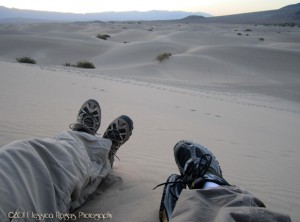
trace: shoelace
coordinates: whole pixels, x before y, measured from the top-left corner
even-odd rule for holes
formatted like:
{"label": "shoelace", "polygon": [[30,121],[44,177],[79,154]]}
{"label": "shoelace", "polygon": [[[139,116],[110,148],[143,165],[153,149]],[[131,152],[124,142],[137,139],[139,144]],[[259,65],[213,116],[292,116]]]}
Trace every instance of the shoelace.
{"label": "shoelace", "polygon": [[186,187],[187,183],[187,182],[184,178],[184,176],[179,176],[183,178],[182,181],[176,181],[170,182],[166,182],[159,184],[155,187],[152,189],[154,190],[159,187],[163,185],[170,184],[184,184]]}
{"label": "shoelace", "polygon": [[[79,125],[84,127],[88,129],[89,130],[90,130],[89,132],[93,133],[87,126],[83,124],[75,123],[71,123],[70,125],[69,123],[69,128],[72,130],[77,126]],[[96,134],[94,135],[102,135],[96,132],[92,135]]]}
{"label": "shoelace", "polygon": [[[188,164],[187,168],[184,173],[184,174],[188,176],[188,182],[193,182],[190,180],[192,180],[203,177],[207,172],[211,164],[212,160],[212,156],[209,154],[205,154],[199,159],[197,159],[192,162],[189,164]],[[203,163],[204,161],[204,165]]]}
{"label": "shoelace", "polygon": [[117,149],[113,151],[112,150],[112,155],[118,159],[120,162],[120,158],[116,155]]}
{"label": "shoelace", "polygon": [[[182,179],[182,181],[165,182],[157,185],[157,186],[153,188],[153,190],[163,185],[172,184],[184,184],[185,186],[188,185],[193,182],[196,178],[200,178],[204,176],[208,170],[212,161],[212,156],[209,154],[205,154],[199,159],[197,159],[189,164],[187,167],[186,171],[189,171],[186,173],[190,173],[188,175],[184,175],[180,176]],[[205,162],[203,166],[199,166],[202,162],[203,161]],[[209,159],[206,158],[209,157]]]}
{"label": "shoelace", "polygon": [[94,111],[92,114],[87,107],[83,107],[85,108],[81,109],[78,115],[81,117],[81,123],[77,123],[84,126],[90,130],[93,131],[95,130],[98,120],[94,117],[97,115],[97,111],[95,115]]}

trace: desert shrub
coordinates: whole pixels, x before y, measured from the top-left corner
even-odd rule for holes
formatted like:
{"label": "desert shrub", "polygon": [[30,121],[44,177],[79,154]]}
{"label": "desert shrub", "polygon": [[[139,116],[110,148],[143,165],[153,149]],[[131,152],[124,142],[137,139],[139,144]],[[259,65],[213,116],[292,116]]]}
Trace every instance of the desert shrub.
{"label": "desert shrub", "polygon": [[169,53],[160,53],[156,56],[156,60],[160,62],[162,62],[167,59],[173,54]]}
{"label": "desert shrub", "polygon": [[245,32],[251,32],[253,30],[250,29],[246,29]]}
{"label": "desert shrub", "polygon": [[98,33],[97,38],[104,40],[108,40],[106,39],[112,36],[105,34],[104,34],[99,34]]}
{"label": "desert shrub", "polygon": [[284,27],[295,27],[297,25],[294,23],[286,23],[285,22]]}
{"label": "desert shrub", "polygon": [[68,62],[62,65],[69,67],[85,68],[90,69],[95,68],[94,64],[90,62],[83,60],[84,61],[79,61],[75,64],[72,64]]}
{"label": "desert shrub", "polygon": [[90,62],[83,60],[85,61],[78,61],[74,66],[78,68],[86,68],[91,69],[95,68],[94,64]]}
{"label": "desert shrub", "polygon": [[242,34],[241,33],[237,33],[237,35],[241,36]]}
{"label": "desert shrub", "polygon": [[33,59],[29,57],[23,56],[24,57],[16,58],[16,59],[19,63],[23,63],[36,64],[36,61]]}
{"label": "desert shrub", "polygon": [[261,40],[259,41],[264,41],[265,39],[261,37],[257,39]]}
{"label": "desert shrub", "polygon": [[68,67],[73,65],[70,64],[72,63],[65,63],[64,66],[68,66]]}

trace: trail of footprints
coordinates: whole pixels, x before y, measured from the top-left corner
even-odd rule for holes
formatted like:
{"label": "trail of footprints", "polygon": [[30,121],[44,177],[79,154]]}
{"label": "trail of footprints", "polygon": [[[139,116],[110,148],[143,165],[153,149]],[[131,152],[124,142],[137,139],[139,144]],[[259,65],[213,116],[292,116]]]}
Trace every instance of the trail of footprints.
{"label": "trail of footprints", "polygon": [[[279,111],[295,113],[300,113],[300,110],[290,109],[291,108],[277,107],[263,104],[259,104],[254,102],[244,102],[240,100],[235,97],[237,95],[240,97],[246,97],[249,101],[249,99],[254,100],[257,102],[270,102],[270,101],[252,96],[249,94],[241,94],[225,92],[221,92],[204,90],[201,86],[194,83],[194,82],[175,80],[159,79],[143,77],[138,77],[126,75],[124,76],[119,76],[111,74],[103,74],[93,70],[84,70],[76,68],[63,67],[59,66],[40,66],[40,68],[51,71],[55,71],[60,70],[69,73],[76,74],[88,77],[92,77],[101,78],[107,80],[129,84],[151,88],[159,90],[167,91],[172,93],[176,93],[193,96],[225,102],[227,102],[252,107],[265,108]],[[190,109],[191,112],[195,112],[198,110]],[[105,91],[104,89],[99,91]],[[221,116],[215,115],[217,117]]]}

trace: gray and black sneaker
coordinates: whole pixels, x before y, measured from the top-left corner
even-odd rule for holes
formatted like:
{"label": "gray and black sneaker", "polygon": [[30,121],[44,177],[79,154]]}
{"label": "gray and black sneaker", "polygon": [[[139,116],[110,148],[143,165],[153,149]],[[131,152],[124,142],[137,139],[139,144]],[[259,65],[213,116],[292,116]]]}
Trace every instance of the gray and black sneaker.
{"label": "gray and black sneaker", "polygon": [[161,201],[159,213],[159,218],[161,222],[168,222],[171,218],[172,213],[175,207],[182,190],[186,188],[186,184],[182,176],[175,174],[171,174],[168,178],[166,182],[157,186],[157,187],[161,185],[165,185],[164,188]]}
{"label": "gray and black sneaker", "polygon": [[174,147],[174,152],[175,160],[181,174],[181,175],[172,174],[167,180],[166,182],[158,185],[153,189],[155,189],[160,186],[164,185],[164,188],[160,208],[159,217],[161,222],[167,222],[170,220],[180,194],[183,189],[187,186],[191,189],[201,189],[205,183],[209,181],[216,183],[220,185],[230,185],[222,176],[222,172],[218,162],[212,153],[206,148],[198,144],[186,140],[182,140],[177,143]]}
{"label": "gray and black sneaker", "polygon": [[114,156],[116,156],[116,153],[120,146],[124,144],[130,137],[132,135],[133,127],[133,121],[129,117],[125,115],[121,115],[113,121],[110,124],[105,132],[102,138],[106,138],[112,141],[112,145],[111,149],[109,153],[109,159],[112,167],[114,160]]}
{"label": "gray and black sneaker", "polygon": [[174,147],[174,154],[175,160],[181,174],[185,179],[190,189],[202,188],[205,182],[213,182],[220,185],[229,185],[229,183],[224,179],[222,175],[222,171],[217,160],[210,150],[206,148],[199,144],[191,142],[192,141],[182,140],[177,143]]}
{"label": "gray and black sneaker", "polygon": [[101,109],[99,103],[95,100],[93,99],[89,99],[82,105],[77,116],[77,121],[75,124],[71,124],[70,127],[73,131],[82,131],[90,134],[95,135],[100,126],[101,122]]}

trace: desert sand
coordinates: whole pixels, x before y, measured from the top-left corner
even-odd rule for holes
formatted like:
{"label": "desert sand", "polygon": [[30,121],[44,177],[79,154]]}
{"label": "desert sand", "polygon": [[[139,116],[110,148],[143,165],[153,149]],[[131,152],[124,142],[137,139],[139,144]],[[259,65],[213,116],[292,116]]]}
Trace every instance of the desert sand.
{"label": "desert sand", "polygon": [[[188,139],[200,143],[213,151],[220,163],[226,179],[231,183],[251,192],[261,199],[270,209],[289,214],[294,222],[300,219],[300,151],[299,146],[300,124],[300,28],[257,25],[192,24],[172,22],[112,22],[104,23],[89,23],[47,24],[0,24],[0,146],[15,140],[33,137],[51,137],[60,131],[68,130],[68,125],[75,122],[78,110],[82,103],[90,97],[98,100],[102,108],[102,125],[98,133],[102,134],[111,120],[120,115],[127,114],[133,119],[135,125],[133,136],[117,153],[121,161],[116,161],[112,172],[102,184],[94,195],[78,211],[89,213],[112,213],[112,221],[139,221],[156,222],[163,188],[151,189],[158,184],[164,182],[171,173],[178,173],[172,150],[174,145],[181,139]],[[75,63],[80,60],[88,60],[95,65],[97,69],[83,69],[63,66],[64,63]],[[36,65],[16,63],[15,57],[28,56],[38,61]],[[155,59],[158,53],[171,52],[171,57],[160,63]],[[95,37],[98,33],[112,36],[107,40],[102,40]]]}

